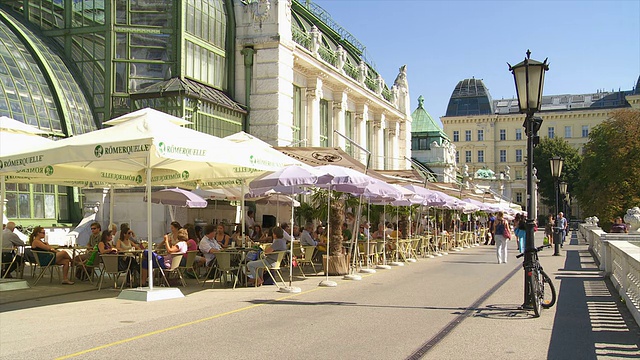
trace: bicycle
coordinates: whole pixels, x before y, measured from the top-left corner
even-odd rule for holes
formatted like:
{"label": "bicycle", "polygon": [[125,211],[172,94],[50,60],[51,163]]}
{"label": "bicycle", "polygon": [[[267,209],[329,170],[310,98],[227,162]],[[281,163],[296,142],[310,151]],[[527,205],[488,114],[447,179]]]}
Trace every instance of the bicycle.
{"label": "bicycle", "polygon": [[[528,252],[533,253],[530,261],[524,261],[523,266],[526,272],[528,280],[527,282],[530,305],[533,309],[535,317],[539,317],[541,313],[542,308],[547,309],[555,305],[557,296],[555,287],[551,281],[550,277],[545,273],[539,262],[538,254],[544,247],[551,247],[551,245],[545,245],[532,249],[528,249],[523,253],[516,256],[517,259],[523,256]],[[526,308],[526,303],[523,307]]]}

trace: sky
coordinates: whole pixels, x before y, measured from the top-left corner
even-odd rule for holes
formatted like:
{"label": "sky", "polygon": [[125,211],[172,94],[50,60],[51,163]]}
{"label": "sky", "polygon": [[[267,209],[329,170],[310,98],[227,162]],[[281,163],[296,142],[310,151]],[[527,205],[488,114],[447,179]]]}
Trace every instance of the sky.
{"label": "sky", "polygon": [[421,94],[425,99],[425,108],[436,121],[445,114],[450,96],[459,81],[468,78],[482,79],[493,99],[515,98],[515,84],[506,62],[514,65],[524,59],[527,49],[532,50],[531,58],[540,61],[548,58],[550,69],[546,75],[543,95],[592,93],[601,90],[631,90],[640,76],[640,0],[608,1],[528,1],[522,0],[500,1],[378,0],[312,0],[330,14],[333,19],[362,43],[366,48],[368,57],[390,88],[400,67],[406,64],[412,111],[417,107],[417,99]]}

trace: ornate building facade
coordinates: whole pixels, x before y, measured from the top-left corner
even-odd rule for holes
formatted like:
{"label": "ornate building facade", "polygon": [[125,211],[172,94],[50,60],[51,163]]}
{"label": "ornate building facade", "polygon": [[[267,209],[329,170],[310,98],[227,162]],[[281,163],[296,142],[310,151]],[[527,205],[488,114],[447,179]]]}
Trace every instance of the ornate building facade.
{"label": "ornate building facade", "polygon": [[[517,99],[492,100],[488,90],[481,79],[464,79],[457,84],[450,99],[446,114],[441,120],[445,131],[457,148],[456,159],[459,168],[467,166],[470,174],[480,174],[484,181],[492,180],[502,195],[526,209],[526,135],[522,126],[524,115],[520,114]],[[587,141],[590,130],[608,118],[611,111],[621,108],[640,108],[640,78],[632,90],[577,94],[545,95],[542,99],[542,109],[536,115],[544,119],[539,133],[540,137],[562,137],[570,144],[580,151]],[[544,214],[550,210],[541,207],[537,213]],[[572,205],[577,211],[579,206]]]}
{"label": "ornate building facade", "polygon": [[[392,86],[388,86],[365,57],[363,45],[330,17],[323,9],[309,1],[291,0],[120,0],[116,1],[38,0],[3,0],[0,7],[0,114],[39,127],[53,137],[66,137],[101,128],[104,121],[144,107],[151,107],[191,121],[190,127],[209,134],[222,137],[244,130],[275,146],[315,146],[340,147],[361,161],[366,162],[366,154],[357,149],[346,137],[371,152],[371,167],[379,169],[407,169],[410,146],[411,121],[406,67],[402,67]],[[75,223],[80,219],[83,191],[77,188],[32,184],[7,184],[7,217],[21,224]]]}

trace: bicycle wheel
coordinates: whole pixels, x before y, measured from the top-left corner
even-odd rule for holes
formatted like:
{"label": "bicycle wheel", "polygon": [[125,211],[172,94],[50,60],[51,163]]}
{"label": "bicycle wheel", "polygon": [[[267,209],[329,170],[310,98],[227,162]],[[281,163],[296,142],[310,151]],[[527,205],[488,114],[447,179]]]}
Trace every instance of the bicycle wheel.
{"label": "bicycle wheel", "polygon": [[541,306],[546,309],[550,308],[555,305],[557,296],[555,287],[552,282],[549,276],[541,269],[541,276],[543,287],[541,291],[542,295],[541,302]]}
{"label": "bicycle wheel", "polygon": [[538,271],[531,271],[531,276],[529,277],[530,295],[531,306],[533,307],[534,313],[534,317],[539,317],[541,313],[541,304],[539,294],[540,289]]}

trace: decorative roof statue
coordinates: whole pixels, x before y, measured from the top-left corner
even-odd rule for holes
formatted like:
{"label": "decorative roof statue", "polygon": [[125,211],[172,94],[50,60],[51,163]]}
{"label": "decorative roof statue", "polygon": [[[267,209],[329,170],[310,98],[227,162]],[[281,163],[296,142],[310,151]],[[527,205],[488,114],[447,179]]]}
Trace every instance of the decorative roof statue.
{"label": "decorative roof statue", "polygon": [[506,180],[510,180],[510,166],[506,165],[505,167],[504,174]]}
{"label": "decorative roof statue", "polygon": [[407,70],[407,65],[404,65],[399,68],[399,73],[396,78],[393,85],[399,88],[403,88],[408,89],[407,73],[406,68]]}

